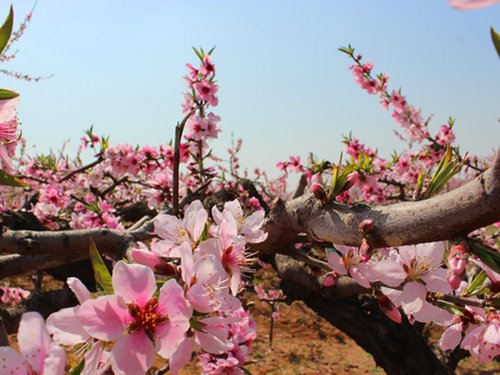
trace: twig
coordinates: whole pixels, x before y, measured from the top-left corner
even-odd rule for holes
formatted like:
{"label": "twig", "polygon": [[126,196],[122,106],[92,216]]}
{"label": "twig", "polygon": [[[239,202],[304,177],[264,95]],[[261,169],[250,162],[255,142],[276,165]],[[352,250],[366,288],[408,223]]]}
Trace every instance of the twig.
{"label": "twig", "polygon": [[101,154],[100,154],[97,159],[93,162],[79,168],[71,172],[70,172],[59,180],[58,183],[61,183],[71,178],[77,174],[85,171],[90,168],[92,168],[101,163],[104,159]]}
{"label": "twig", "polygon": [[331,270],[327,263],[316,258],[312,257],[308,255],[304,252],[299,250],[294,247],[291,247],[288,254],[289,255],[295,259],[299,260],[305,263],[310,266],[314,267],[327,272],[330,272]]}
{"label": "twig", "polygon": [[180,157],[180,145],[185,124],[188,120],[201,106],[197,106],[190,111],[183,119],[181,122],[176,125],[175,132],[174,151],[173,174],[173,214],[177,216],[179,212],[179,179]]}

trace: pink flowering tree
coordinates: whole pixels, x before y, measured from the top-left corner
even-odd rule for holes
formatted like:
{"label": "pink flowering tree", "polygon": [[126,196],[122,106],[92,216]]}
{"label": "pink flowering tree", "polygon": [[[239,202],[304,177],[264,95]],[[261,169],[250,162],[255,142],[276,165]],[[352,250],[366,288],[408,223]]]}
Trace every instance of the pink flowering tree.
{"label": "pink flowering tree", "polygon": [[[401,89],[391,88],[390,79],[349,46],[339,50],[347,56],[356,83],[369,94],[376,97],[398,126],[396,133],[408,146],[387,159],[351,134],[343,139],[345,154],[331,161],[295,155],[277,164],[283,176],[271,181],[263,170],[242,171],[237,157],[243,142],[233,143],[226,156],[214,155],[209,144],[222,131],[216,111],[219,89],[212,50],[194,49],[199,62],[188,65],[182,115],[171,142],[155,146],[113,145],[109,137],[99,136],[92,128],[86,131],[76,156],[48,154],[34,157],[23,153],[16,111],[18,93],[0,89],[0,207],[3,229],[0,239],[0,278],[44,270],[65,281],[75,298],[64,290],[51,294],[35,291],[33,298],[13,284],[1,286],[0,365],[16,374],[60,374],[69,369],[73,374],[151,374],[155,358],[167,366],[154,371],[176,373],[196,357],[203,374],[245,374],[257,332],[244,294],[251,281],[249,275],[263,262],[270,263],[280,277],[282,292],[253,287],[263,301],[270,303],[276,320],[277,302],[299,300],[355,339],[388,374],[452,373],[459,359],[470,354],[486,365],[500,355],[500,153],[483,159],[461,152],[455,141],[453,118],[433,130],[430,117],[411,103]],[[21,36],[28,19],[14,35],[12,10],[0,30],[0,61],[8,60],[7,47]],[[423,323],[443,326],[437,355],[418,332]],[[453,1],[453,7],[489,6],[493,1]],[[19,352],[10,347],[4,331],[18,332]],[[295,191],[288,191],[287,175],[297,173],[301,176]],[[84,165],[82,154],[90,153],[94,160]],[[499,36],[492,30],[495,47],[500,50]]]}

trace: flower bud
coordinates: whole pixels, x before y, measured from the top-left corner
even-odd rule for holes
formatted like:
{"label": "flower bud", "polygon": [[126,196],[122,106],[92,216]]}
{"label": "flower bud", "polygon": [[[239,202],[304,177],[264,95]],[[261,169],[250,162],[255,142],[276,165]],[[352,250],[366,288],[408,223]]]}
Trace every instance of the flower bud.
{"label": "flower bud", "polygon": [[469,254],[467,250],[463,246],[459,244],[452,247],[448,256],[448,264],[449,268],[454,274],[458,276],[462,274],[465,270],[465,268],[468,262]]}
{"label": "flower bud", "polygon": [[329,273],[324,277],[323,284],[326,287],[330,287],[336,284],[338,276],[336,273],[332,272],[330,273]]}
{"label": "flower bud", "polygon": [[361,259],[360,258],[361,262],[366,262],[370,260],[372,255],[373,250],[371,246],[367,241],[366,239],[363,239],[362,243],[359,250],[360,255]]}
{"label": "flower bud", "polygon": [[311,189],[315,197],[323,203],[326,201],[327,196],[325,191],[323,187],[319,184],[313,184]]}
{"label": "flower bud", "polygon": [[380,293],[380,294],[377,295],[377,298],[379,306],[386,316],[396,323],[400,324],[402,320],[401,314],[397,307],[392,303],[388,297]]}
{"label": "flower bud", "polygon": [[452,289],[454,290],[458,289],[462,281],[461,277],[452,272],[447,278],[447,280]]}
{"label": "flower bud", "polygon": [[364,219],[359,225],[359,230],[362,234],[366,234],[370,233],[373,229],[374,225],[374,223],[372,219]]}

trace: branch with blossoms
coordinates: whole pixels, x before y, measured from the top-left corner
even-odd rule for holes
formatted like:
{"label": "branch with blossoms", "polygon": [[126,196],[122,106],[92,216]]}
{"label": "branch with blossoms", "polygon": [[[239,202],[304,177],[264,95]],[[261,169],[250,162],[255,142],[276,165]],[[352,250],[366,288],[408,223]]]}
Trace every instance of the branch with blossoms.
{"label": "branch with blossoms", "polygon": [[[251,271],[256,256],[272,256],[290,300],[298,297],[295,288],[301,289],[302,299],[330,321],[345,322],[344,328],[374,354],[390,373],[401,373],[393,361],[410,356],[430,366],[429,373],[441,373],[442,368],[427,346],[418,342],[420,354],[407,353],[388,360],[375,344],[380,332],[394,334],[380,318],[378,326],[359,329],[367,321],[358,310],[360,301],[378,309],[370,315],[387,317],[407,330],[410,321],[442,323],[447,328],[439,346],[447,351],[460,346],[486,363],[499,353],[498,272],[500,265],[495,228],[483,228],[500,220],[500,149],[487,170],[460,156],[453,144],[452,120],[433,137],[420,111],[407,103],[400,90],[389,92],[387,75],[372,76],[373,65],[364,63],[351,47],[343,50],[355,61],[351,69],[361,88],[378,96],[407,133],[409,143],[425,143],[421,150],[409,149],[387,161],[352,136],[345,137],[347,160],[336,163],[312,159],[304,166],[300,155],[278,165],[284,172],[295,171],[303,176],[292,199],[287,198],[284,177],[270,183],[263,171],[254,171],[255,181],[249,181],[247,172],[239,173],[238,155],[241,141],[229,149],[229,169],[208,163],[223,163],[210,149],[209,141],[218,137],[220,118],[208,109],[218,105],[218,85],[211,51],[195,50],[200,65],[188,65],[182,119],[176,127],[174,141],[157,147],[110,144],[109,138],[94,134],[92,127],[83,138],[76,159],[61,153],[14,159],[15,146],[21,142],[13,97],[0,104],[0,159],[4,169],[17,172],[18,178],[5,174],[2,180],[16,187],[1,187],[0,208],[4,211],[20,211],[35,218],[42,230],[21,230],[6,221],[0,237],[0,276],[91,258],[98,291],[91,293],[81,280],[71,277],[66,281],[78,300],[78,305],[53,312],[45,322],[36,312],[22,315],[19,333],[21,354],[36,357],[37,362],[28,361],[9,348],[0,348],[0,361],[9,367],[56,374],[64,372],[65,354],[61,346],[79,348],[72,360],[73,371],[142,374],[151,370],[155,354],[161,355],[174,375],[195,356],[204,373],[244,373],[251,345],[257,335],[243,297],[245,276]],[[26,345],[29,330],[36,330],[38,347]],[[466,182],[455,179],[464,165],[481,174],[461,174]],[[81,154],[91,150],[94,161],[83,164]],[[321,305],[323,296],[334,307],[335,317],[328,306]],[[452,240],[451,250],[435,241]],[[345,303],[344,313],[335,302],[341,297]],[[139,215],[126,215],[140,204]],[[111,273],[100,254],[111,260]],[[379,205],[395,198],[401,202],[390,205]],[[406,330],[405,343],[415,337]],[[442,190],[461,184],[446,194]]]}
{"label": "branch with blossoms", "polygon": [[[359,205],[351,207],[337,204],[322,206],[312,193],[289,201],[280,202],[274,207],[263,225],[263,229],[269,234],[266,241],[258,245],[251,245],[251,251],[260,254],[282,252],[286,253],[289,245],[295,243],[296,236],[306,232],[311,240],[321,239],[326,242],[358,246],[362,243],[362,235],[359,231],[359,224],[364,220],[371,219],[376,225],[371,235],[371,246],[375,248],[386,246],[397,246],[432,241],[444,240],[455,237],[462,237],[476,229],[500,220],[500,164],[498,156],[493,167],[474,180],[456,189],[424,201],[398,203],[388,206],[372,207]],[[131,244],[153,237],[148,231],[150,225],[131,231],[124,231],[101,228],[52,232],[4,230],[0,240],[0,252],[25,255],[72,254],[68,256],[85,256],[90,238],[94,240],[100,249],[111,256],[122,257]]]}

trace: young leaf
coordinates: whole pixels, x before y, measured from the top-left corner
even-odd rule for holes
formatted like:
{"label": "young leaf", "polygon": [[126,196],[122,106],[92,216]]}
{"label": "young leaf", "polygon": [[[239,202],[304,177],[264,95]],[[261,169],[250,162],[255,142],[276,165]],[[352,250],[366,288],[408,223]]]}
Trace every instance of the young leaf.
{"label": "young leaf", "polygon": [[85,361],[83,358],[71,371],[69,374],[72,375],[80,375],[84,369]]}
{"label": "young leaf", "polygon": [[96,285],[99,291],[107,295],[110,295],[114,293],[111,275],[98,251],[94,242],[93,239],[90,239],[89,254],[92,265],[94,272],[94,276],[96,281]]}
{"label": "young leaf", "polygon": [[24,187],[29,186],[29,185],[23,182],[16,177],[9,174],[1,170],[0,171],[0,185],[3,185],[17,187]]}
{"label": "young leaf", "polygon": [[425,199],[437,192],[445,186],[451,178],[459,172],[464,163],[464,160],[459,161],[459,157],[455,156],[454,158],[452,155],[452,149],[448,146],[444,155],[432,177],[423,195]]}
{"label": "young leaf", "polygon": [[438,306],[443,309],[447,310],[449,312],[454,315],[461,316],[463,316],[463,312],[458,308],[450,304],[441,302],[438,302]]}
{"label": "young leaf", "polygon": [[475,242],[471,242],[470,251],[475,255],[489,267],[495,272],[500,273],[500,253],[491,250],[487,248],[482,246]]}
{"label": "young leaf", "polygon": [[491,27],[490,30],[492,41],[499,57],[500,57],[500,34],[499,34],[495,31],[493,27]]}
{"label": "young leaf", "polygon": [[19,96],[20,95],[16,92],[10,90],[4,89],[0,89],[0,100],[6,100],[15,98]]}
{"label": "young leaf", "polygon": [[0,55],[2,54],[4,50],[7,45],[12,33],[13,25],[13,19],[14,15],[13,12],[13,8],[11,5],[9,14],[6,19],[2,26],[0,28]]}
{"label": "young leaf", "polygon": [[468,297],[476,295],[480,293],[485,289],[483,286],[484,281],[486,280],[487,276],[486,272],[483,269],[472,281],[462,293],[464,296]]}

